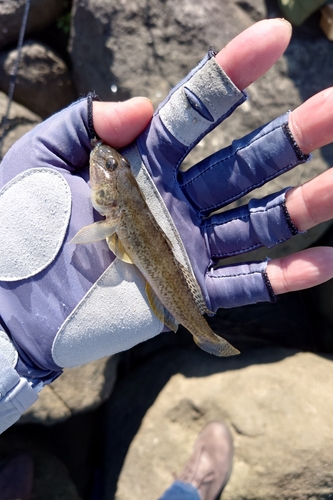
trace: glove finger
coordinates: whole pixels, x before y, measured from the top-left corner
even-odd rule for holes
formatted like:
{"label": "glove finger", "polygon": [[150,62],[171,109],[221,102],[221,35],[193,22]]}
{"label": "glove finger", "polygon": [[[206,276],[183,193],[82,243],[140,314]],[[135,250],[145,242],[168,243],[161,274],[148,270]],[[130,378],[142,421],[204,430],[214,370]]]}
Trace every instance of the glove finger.
{"label": "glove finger", "polygon": [[276,298],[266,273],[267,262],[253,262],[218,268],[212,268],[206,272],[205,283],[210,299],[211,309],[215,312],[220,308],[229,308],[252,304],[259,302],[275,302]]}
{"label": "glove finger", "polygon": [[270,248],[290,238],[299,232],[292,221],[285,205],[285,193],[291,188],[287,188],[279,192],[269,195],[261,199],[252,199],[248,205],[239,207],[229,211],[214,215],[207,219],[203,220],[201,225],[206,242],[208,248],[213,262],[220,259],[248,252],[263,246]]}
{"label": "glove finger", "polygon": [[231,146],[217,152],[197,164],[186,172],[179,172],[178,179],[181,187],[187,198],[202,218],[210,213],[228,204],[299,164],[308,160],[309,156],[302,153],[293,138],[288,126],[288,114],[285,114],[251,133],[239,140],[234,141]]}
{"label": "glove finger", "polygon": [[[177,168],[192,148],[208,133],[233,112],[236,107],[246,100],[246,95],[238,89],[224,72],[215,59],[212,49],[201,62],[171,92],[155,113],[149,128],[139,141],[143,152],[147,146],[148,152],[154,156],[154,146],[157,151],[156,155],[159,160],[163,157],[173,168]],[[166,166],[162,165],[164,171]]]}

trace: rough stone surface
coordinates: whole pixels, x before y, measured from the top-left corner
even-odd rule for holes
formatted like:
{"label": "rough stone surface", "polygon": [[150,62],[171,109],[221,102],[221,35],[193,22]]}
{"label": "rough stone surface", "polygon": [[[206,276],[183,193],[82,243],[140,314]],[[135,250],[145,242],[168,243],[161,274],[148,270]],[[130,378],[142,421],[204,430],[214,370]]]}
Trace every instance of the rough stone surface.
{"label": "rough stone surface", "polygon": [[[16,141],[36,125],[42,121],[40,117],[26,108],[14,102],[11,103],[10,112],[7,122],[6,130],[4,132],[1,125],[1,134],[4,133],[3,147],[1,152],[2,156],[8,151],[9,147],[13,145]],[[6,113],[7,112],[8,98],[6,94],[0,91],[0,124],[2,124]]]}
{"label": "rough stone surface", "polygon": [[43,389],[39,394],[39,398],[33,406],[27,410],[25,414],[20,419],[19,423],[24,423],[37,422],[48,425],[57,423],[67,419],[71,416],[84,411],[90,411],[98,407],[108,398],[112,391],[116,378],[116,372],[118,360],[118,356],[113,356],[95,361],[79,367],[69,369],[65,369],[63,374],[51,384]]}
{"label": "rough stone surface", "polygon": [[145,95],[152,99],[156,105],[174,85],[198,62],[198,58],[203,57],[212,43],[217,47],[221,47],[241,30],[252,24],[253,20],[233,1],[221,2],[210,0],[203,2],[197,0],[154,2],[139,1],[101,2],[97,0],[75,0],[73,11],[73,28],[70,49],[73,65],[74,75],[79,91],[85,93],[93,87],[103,100],[112,98],[111,85],[116,85],[118,90],[113,96],[116,101],[133,95]]}
{"label": "rough stone surface", "polygon": [[0,437],[0,460],[6,460],[6,458],[17,453],[28,453],[33,457],[34,474],[32,494],[33,500],[81,500],[76,488],[69,475],[68,469],[51,453],[27,440],[11,436],[4,435]]}
{"label": "rough stone surface", "polygon": [[[22,20],[26,4],[26,0],[4,0],[0,2],[0,48],[17,42],[21,27]],[[26,33],[28,34],[34,31],[43,29],[55,21],[64,9],[64,2],[61,0],[48,0],[46,3],[45,0],[31,0],[28,18]]]}
{"label": "rough stone surface", "polygon": [[[333,445],[332,428],[333,396],[330,390],[333,382],[333,369],[332,358],[286,350],[251,350],[233,358],[219,359],[206,355],[197,350],[162,354],[146,365],[124,382],[110,400],[108,417],[109,427],[109,460],[121,460],[128,435],[122,443],[117,442],[117,424],[133,438],[123,465],[115,498],[119,500],[138,499],[155,500],[169,486],[180,471],[190,453],[197,434],[208,421],[221,419],[227,422],[233,434],[235,447],[234,469],[229,483],[223,494],[223,500],[262,499],[268,500],[330,498],[333,486]],[[104,498],[112,498],[112,466],[108,470],[109,485]],[[125,399],[131,402],[130,408],[124,404]],[[145,393],[146,406],[141,405]]]}
{"label": "rough stone surface", "polygon": [[[21,52],[21,60],[15,86],[14,96],[14,100],[25,106],[37,114],[44,118],[65,107],[75,100],[76,94],[67,66],[63,60],[49,47],[33,40],[29,40],[24,43]],[[15,67],[18,54],[17,49],[0,54],[0,90],[7,92],[9,87],[11,76]]]}

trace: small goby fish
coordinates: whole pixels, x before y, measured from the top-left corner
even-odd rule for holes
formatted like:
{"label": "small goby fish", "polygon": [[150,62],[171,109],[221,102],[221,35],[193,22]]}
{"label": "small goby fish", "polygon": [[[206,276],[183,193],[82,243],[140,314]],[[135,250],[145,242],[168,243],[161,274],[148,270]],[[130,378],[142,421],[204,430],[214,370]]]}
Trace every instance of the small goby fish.
{"label": "small goby fish", "polygon": [[[106,219],[82,228],[70,243],[88,243],[105,239],[112,252],[123,261],[136,265],[146,280],[146,292],[149,304],[157,317],[172,330],[176,332],[179,323],[189,330],[198,346],[209,353],[219,356],[227,356],[240,353],[231,344],[213,332],[203,315],[208,311],[201,292],[197,293],[198,285],[191,273],[175,258],[171,243],[154,218],[143,197],[127,160],[119,153],[108,145],[98,141],[92,151],[90,157],[90,175],[92,203],[94,207]],[[201,301],[197,299],[199,294]]]}

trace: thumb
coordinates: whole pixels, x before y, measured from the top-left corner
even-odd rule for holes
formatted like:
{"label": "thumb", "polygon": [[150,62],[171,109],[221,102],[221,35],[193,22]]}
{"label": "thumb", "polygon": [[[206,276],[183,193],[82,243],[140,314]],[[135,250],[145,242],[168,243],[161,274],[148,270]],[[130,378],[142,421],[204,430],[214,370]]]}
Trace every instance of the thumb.
{"label": "thumb", "polygon": [[127,101],[121,102],[103,102],[93,101],[93,116],[94,128],[98,136],[107,143],[116,148],[123,147],[131,143],[148,124],[152,117],[153,111],[153,107],[151,102],[148,98],[140,97],[136,97]]}

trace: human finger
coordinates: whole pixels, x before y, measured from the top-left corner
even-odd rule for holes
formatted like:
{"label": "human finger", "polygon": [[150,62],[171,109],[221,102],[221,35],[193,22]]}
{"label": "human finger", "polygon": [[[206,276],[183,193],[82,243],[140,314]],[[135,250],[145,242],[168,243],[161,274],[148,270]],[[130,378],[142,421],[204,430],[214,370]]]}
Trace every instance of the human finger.
{"label": "human finger", "polygon": [[333,187],[333,170],[329,169],[315,178],[298,187],[290,189],[286,194],[286,207],[293,222],[299,231],[305,231],[318,224],[329,220],[333,218],[333,201],[332,197]]}
{"label": "human finger", "polygon": [[316,247],[304,250],[292,255],[272,260],[268,262],[266,272],[273,290],[276,295],[308,288],[318,285],[327,281],[333,277],[333,248],[329,247]]}
{"label": "human finger", "polygon": [[153,108],[151,101],[147,98],[141,97],[136,97],[123,102],[106,102],[93,101],[93,118],[94,128],[97,134],[102,140],[116,148],[124,147],[133,141],[144,129],[148,124],[152,116]]}
{"label": "human finger", "polygon": [[306,101],[290,113],[288,123],[293,136],[303,153],[307,154],[333,141],[333,86],[318,93]]}
{"label": "human finger", "polygon": [[290,41],[292,30],[290,23],[283,19],[272,19],[268,20],[263,20],[258,22],[238,35],[223,48],[216,56],[216,60],[221,66],[225,72],[237,87],[242,90],[265,73],[281,56],[286,49]]}

